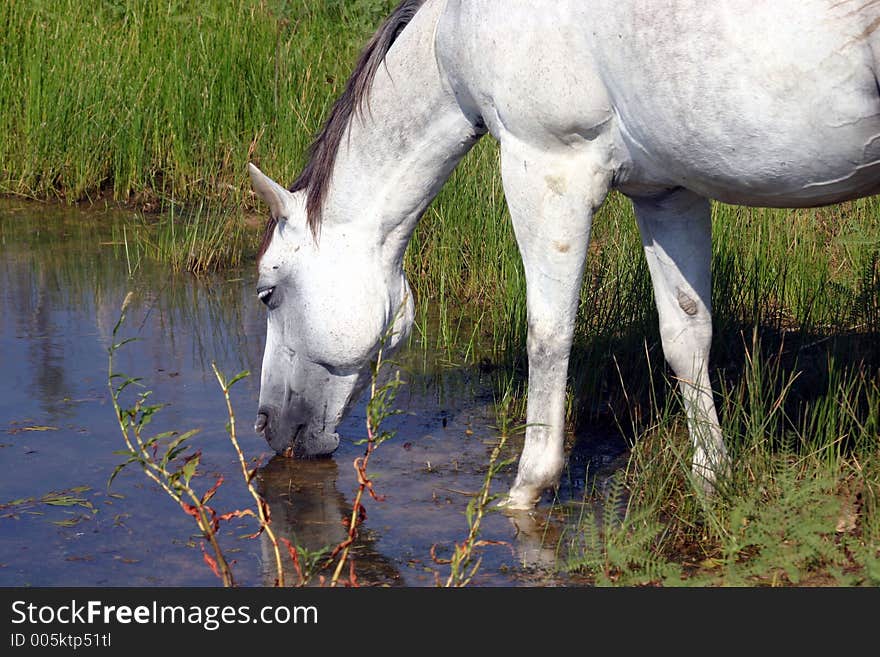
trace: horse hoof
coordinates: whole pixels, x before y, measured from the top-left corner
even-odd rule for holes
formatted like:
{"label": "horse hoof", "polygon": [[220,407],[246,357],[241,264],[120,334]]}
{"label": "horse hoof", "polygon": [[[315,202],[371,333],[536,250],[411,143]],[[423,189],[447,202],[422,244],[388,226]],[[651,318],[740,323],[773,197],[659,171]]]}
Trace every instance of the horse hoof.
{"label": "horse hoof", "polygon": [[529,511],[533,509],[537,503],[541,495],[530,495],[520,491],[511,490],[508,495],[504,496],[496,505],[499,509],[507,511]]}

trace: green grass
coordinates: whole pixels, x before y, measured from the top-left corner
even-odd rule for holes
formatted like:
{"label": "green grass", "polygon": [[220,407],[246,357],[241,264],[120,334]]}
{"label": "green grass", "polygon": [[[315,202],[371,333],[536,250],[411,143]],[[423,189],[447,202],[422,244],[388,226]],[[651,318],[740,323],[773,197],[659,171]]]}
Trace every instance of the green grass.
{"label": "green grass", "polygon": [[[596,218],[571,362],[569,420],[581,436],[609,426],[636,444],[620,494],[630,493],[623,525],[582,522],[583,533],[560,552],[560,562],[601,581],[677,581],[682,575],[706,583],[802,583],[785,564],[823,569],[833,582],[876,583],[878,570],[877,458],[880,392],[880,200],[874,198],[821,209],[792,211],[715,206],[712,373],[720,415],[738,467],[727,491],[715,501],[700,500],[686,478],[687,447],[679,411],[663,361],[649,277],[632,213],[627,200],[613,193]],[[198,3],[109,0],[92,3],[33,1],[0,4],[0,193],[71,202],[110,199],[146,210],[125,234],[133,253],[196,272],[246,263],[255,251],[255,235],[244,227],[244,212],[262,211],[250,191],[244,164],[253,160],[280,181],[291,181],[302,166],[307,146],[344,83],[361,45],[394,3],[382,0],[233,1]],[[436,340],[452,362],[494,366],[498,382],[501,427],[521,423],[525,388],[525,283],[500,183],[497,145],[485,138],[464,160],[418,226],[405,260],[419,305],[416,338]],[[845,532],[830,531],[831,506],[859,497],[856,525]]]}
{"label": "green grass", "polygon": [[371,24],[390,3],[350,2],[258,2],[254,0],[215,1],[195,4],[177,1],[105,0],[92,3],[36,1],[2,3],[0,16],[4,37],[0,44],[0,162],[0,191],[42,198],[56,196],[73,201],[111,194],[116,200],[193,202],[206,199],[234,208],[250,200],[244,165],[253,158],[280,179],[291,179],[302,162],[305,148],[330,102],[345,82],[347,69]]}
{"label": "green grass", "polygon": [[[732,451],[733,473],[714,497],[707,498],[691,480],[687,458],[688,446],[681,419],[670,402],[654,409],[652,425],[634,431],[638,438],[625,471],[618,472],[599,490],[591,491],[581,505],[570,500],[561,507],[570,521],[557,550],[560,566],[602,585],[826,585],[880,585],[880,458],[876,442],[880,391],[876,381],[838,371],[840,378],[803,412],[806,430],[796,427],[785,410],[793,373],[776,368],[771,361],[769,372],[750,365],[738,387],[762,391],[782,390],[777,400],[747,400],[723,394],[722,423]],[[843,442],[852,439],[869,439],[870,443],[844,448]],[[856,412],[853,401],[860,399],[870,411]],[[773,447],[768,439],[774,436],[785,439]]]}
{"label": "green grass", "polygon": [[213,211],[203,204],[191,209],[180,211],[174,206],[167,212],[155,218],[140,214],[137,222],[131,223],[131,238],[126,233],[122,237],[128,258],[134,252],[137,259],[144,257],[167,264],[175,271],[188,271],[196,274],[239,267],[246,258],[244,254],[253,250],[256,240],[253,232],[247,230],[239,214],[221,211]]}

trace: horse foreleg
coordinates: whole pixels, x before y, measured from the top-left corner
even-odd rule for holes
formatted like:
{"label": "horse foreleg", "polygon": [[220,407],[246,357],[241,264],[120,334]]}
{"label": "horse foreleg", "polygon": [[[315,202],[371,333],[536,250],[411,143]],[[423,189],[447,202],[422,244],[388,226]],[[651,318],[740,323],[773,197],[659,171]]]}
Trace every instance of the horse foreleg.
{"label": "horse foreleg", "polygon": [[713,399],[708,373],[708,363],[712,334],[711,297],[711,221],[709,201],[687,190],[679,189],[656,197],[632,199],[651,276],[659,318],[661,339],[665,357],[677,377],[686,412],[689,431],[694,448],[692,468],[697,481],[708,491],[712,490],[718,475],[726,471],[728,460]]}
{"label": "horse foreleg", "polygon": [[545,488],[556,486],[564,463],[563,440],[567,371],[582,278],[594,211],[605,199],[612,174],[603,165],[599,148],[567,149],[563,152],[544,152],[512,139],[502,140],[502,178],[515,234],[523,261],[527,287],[528,335],[527,344],[529,368],[526,435],[515,482],[502,505],[513,510],[533,508]]}

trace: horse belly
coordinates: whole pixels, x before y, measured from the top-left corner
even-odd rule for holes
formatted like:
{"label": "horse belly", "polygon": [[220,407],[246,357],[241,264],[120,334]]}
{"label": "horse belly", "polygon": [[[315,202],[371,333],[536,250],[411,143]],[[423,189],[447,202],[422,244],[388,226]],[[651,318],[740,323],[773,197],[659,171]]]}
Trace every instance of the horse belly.
{"label": "horse belly", "polygon": [[874,6],[846,12],[836,4],[813,0],[752,3],[719,0],[715,3],[676,2],[677,11],[652,12],[646,3],[631,2],[610,22],[598,27],[593,45],[632,163],[620,178],[625,182],[682,186],[725,202],[785,207],[819,205],[880,192],[880,108],[874,51],[880,8]]}
{"label": "horse belly", "polygon": [[805,207],[829,204],[880,193],[880,121],[866,120],[853,127],[818,127],[807,122],[786,126],[786,130],[763,143],[758,138],[753,144],[741,143],[722,150],[709,147],[694,134],[664,149],[662,144],[657,145],[655,163],[659,162],[662,173],[672,184],[690,189],[707,197],[734,204],[776,207]]}
{"label": "horse belly", "polygon": [[[637,137],[633,137],[624,121],[620,121],[621,134],[634,163],[632,169],[647,181],[658,181],[690,189],[710,198],[735,204],[784,207],[802,207],[834,203],[880,192],[880,103],[873,89],[869,90],[865,87],[849,89],[849,115],[820,110],[811,113],[809,106],[787,107],[782,102],[776,112],[752,113],[742,107],[730,106],[720,111],[707,107],[681,123],[677,130],[642,129]],[[809,101],[815,107],[833,105],[839,98],[818,94]]]}

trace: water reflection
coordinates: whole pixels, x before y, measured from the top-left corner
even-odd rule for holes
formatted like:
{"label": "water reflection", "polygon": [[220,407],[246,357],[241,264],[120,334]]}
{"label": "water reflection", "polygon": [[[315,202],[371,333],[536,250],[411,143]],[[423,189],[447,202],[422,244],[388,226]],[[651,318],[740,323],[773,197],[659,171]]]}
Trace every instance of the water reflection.
{"label": "water reflection", "polygon": [[[156,430],[201,428],[204,436],[196,446],[204,451],[206,466],[234,474],[223,434],[222,398],[209,366],[214,359],[226,373],[259,369],[264,317],[254,297],[249,273],[196,279],[188,275],[176,275],[140,256],[134,243],[124,244],[130,214],[0,201],[0,360],[5,374],[0,380],[0,585],[42,585],[215,584],[212,574],[179,565],[193,560],[189,539],[192,530],[187,517],[179,517],[162,492],[146,485],[140,472],[123,473],[113,484],[113,498],[104,493],[109,475],[121,458],[113,452],[122,446],[106,390],[107,348],[121,301],[130,290],[136,294],[122,335],[139,339],[119,352],[117,370],[141,378],[158,403],[169,404],[156,419]],[[98,513],[77,515],[70,508],[37,506],[24,515],[3,504],[76,487]],[[244,410],[254,404],[258,382],[251,378],[237,384],[233,400]],[[263,445],[254,437],[243,437],[247,451],[258,454]]]}
{"label": "water reflection", "polygon": [[[329,458],[302,460],[276,457],[258,471],[257,489],[269,504],[274,531],[279,539],[283,538],[313,553],[336,546],[347,537],[345,523],[351,517],[352,507],[337,487],[338,467],[336,460]],[[374,585],[397,585],[403,583],[399,571],[390,559],[378,552],[371,531],[362,532],[351,552],[359,583]],[[265,583],[270,587],[276,579],[271,542],[261,536]],[[298,582],[290,558],[283,554],[285,580],[290,583]]]}

